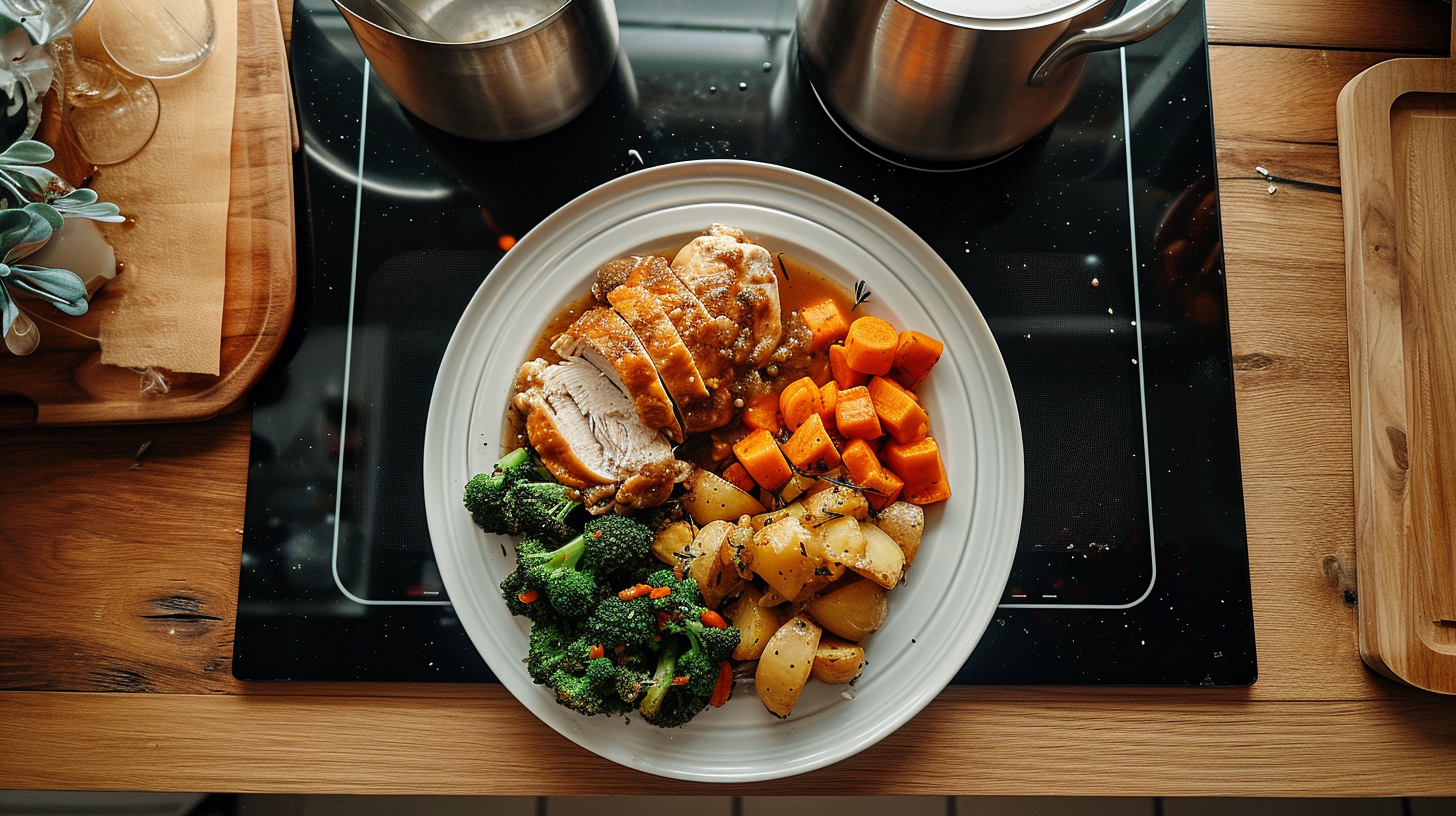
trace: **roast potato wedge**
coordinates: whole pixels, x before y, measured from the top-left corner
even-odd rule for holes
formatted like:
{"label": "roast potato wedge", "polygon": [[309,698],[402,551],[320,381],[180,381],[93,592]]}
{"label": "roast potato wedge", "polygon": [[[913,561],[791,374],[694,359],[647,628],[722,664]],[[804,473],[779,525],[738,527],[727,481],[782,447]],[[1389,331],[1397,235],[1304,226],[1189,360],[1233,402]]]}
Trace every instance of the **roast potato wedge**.
{"label": "roast potato wedge", "polygon": [[885,588],[872,581],[856,578],[843,585],[832,588],[810,601],[804,610],[825,629],[848,640],[857,642],[875,631],[882,625],[888,610]]}
{"label": "roast potato wedge", "polygon": [[659,561],[678,569],[685,568],[697,555],[697,551],[693,549],[694,533],[693,526],[685,520],[679,520],[665,525],[655,534],[651,549],[652,553]]}
{"label": "roast potato wedge", "polygon": [[839,485],[835,485],[829,489],[814,494],[803,500],[808,522],[812,524],[842,516],[849,516],[859,521],[868,519],[869,509],[868,501],[860,491]]}
{"label": "roast potato wedge", "polygon": [[786,612],[779,606],[764,606],[759,603],[764,592],[750,583],[739,596],[723,610],[723,615],[740,631],[740,642],[731,655],[737,661],[758,660],[769,640],[788,619]]}
{"label": "roast potato wedge", "polygon": [[691,547],[699,553],[688,566],[684,576],[696,579],[705,604],[709,609],[716,609],[727,596],[738,589],[742,581],[730,562],[726,563],[720,556],[721,550],[726,547],[730,535],[736,526],[728,521],[714,521],[701,528]]}
{"label": "roast potato wedge", "polygon": [[811,534],[796,518],[786,517],[766,526],[755,534],[751,545],[753,572],[771,587],[787,598],[795,597],[813,574],[814,563],[806,551]]}
{"label": "roast potato wedge", "polygon": [[862,646],[827,633],[821,639],[815,653],[811,673],[812,678],[828,684],[840,685],[849,683],[859,675],[865,664],[865,652]]}
{"label": "roast potato wedge", "polygon": [[880,510],[876,520],[876,525],[893,539],[903,552],[906,570],[912,565],[919,548],[924,529],[925,520],[923,508],[905,501],[897,501]]}
{"label": "roast potato wedge", "polygon": [[861,525],[861,532],[864,542],[864,556],[857,562],[849,564],[850,568],[887,589],[892,589],[900,582],[904,572],[904,553],[890,536],[872,523]]}
{"label": "roast potato wedge", "polygon": [[763,513],[766,509],[760,501],[738,487],[707,470],[700,468],[693,471],[685,482],[686,492],[682,500],[685,509],[697,524],[705,525],[713,521],[735,521],[743,515],[754,515]]}
{"label": "roast potato wedge", "polygon": [[806,616],[800,615],[789,620],[771,637],[759,658],[755,675],[755,684],[759,697],[769,711],[777,717],[784,718],[788,716],[809,678],[816,650],[823,634],[822,628]]}

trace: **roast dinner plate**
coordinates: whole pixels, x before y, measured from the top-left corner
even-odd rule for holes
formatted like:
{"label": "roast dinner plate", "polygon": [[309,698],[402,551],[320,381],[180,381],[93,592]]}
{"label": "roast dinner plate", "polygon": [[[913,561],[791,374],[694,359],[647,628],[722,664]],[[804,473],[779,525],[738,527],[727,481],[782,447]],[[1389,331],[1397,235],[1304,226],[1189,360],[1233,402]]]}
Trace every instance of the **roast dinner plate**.
{"label": "roast dinner plate", "polygon": [[[518,242],[481,284],[454,331],[435,382],[425,439],[423,480],[430,537],[448,595],[470,639],[504,686],[541,721],[583,747],[611,761],[656,775],[696,781],[741,782],[785,777],[829,765],[872,745],[920,712],[951,680],[977,644],[996,608],[1012,565],[1023,505],[1023,457],[1018,415],[1008,374],[985,320],[944,261],[908,227],[860,196],[817,177],[777,166],[739,161],[697,161],[641,170],[593,189],[558,210]],[[518,367],[551,316],[586,293],[601,263],[634,252],[674,250],[716,223],[731,224],[771,250],[808,264],[851,291],[862,280],[871,297],[856,309],[944,340],[946,351],[920,390],[951,481],[952,498],[927,509],[924,539],[904,585],[889,593],[889,618],[865,643],[868,667],[852,688],[810,682],[788,719],[775,719],[757,698],[751,681],[741,681],[727,706],[706,710],[682,729],[658,729],[636,716],[583,716],[558,704],[549,688],[533,684],[524,667],[530,623],[509,614],[497,586],[515,567],[510,542],[476,528],[462,504],[464,484],[501,457],[507,402]]]}

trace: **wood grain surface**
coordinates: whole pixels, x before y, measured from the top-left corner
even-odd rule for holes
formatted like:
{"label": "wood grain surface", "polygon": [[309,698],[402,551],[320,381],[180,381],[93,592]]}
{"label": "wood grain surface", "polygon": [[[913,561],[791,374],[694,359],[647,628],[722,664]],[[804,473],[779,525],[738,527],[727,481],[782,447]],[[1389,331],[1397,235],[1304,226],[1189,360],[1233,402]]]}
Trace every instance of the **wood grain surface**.
{"label": "wood grain surface", "polygon": [[1362,603],[1358,614],[1361,656],[1376,670],[1421,688],[1456,695],[1456,438],[1450,431],[1456,424],[1456,59],[1392,59],[1361,73],[1343,88],[1337,103],[1346,237],[1354,451],[1355,525]]}
{"label": "wood grain surface", "polygon": [[72,332],[44,325],[41,349],[26,358],[0,354],[0,426],[174,421],[207,418],[229,409],[246,393],[276,354],[292,315],[295,281],[289,93],[281,47],[282,35],[276,4],[262,0],[239,6],[237,83],[231,154],[231,193],[227,220],[226,265],[219,375],[165,372],[170,390],[163,396],[141,390],[141,377],[131,369],[101,365],[97,342],[99,315],[93,313],[67,322]]}
{"label": "wood grain surface", "polygon": [[[1210,0],[1212,87],[1260,680],[1247,689],[950,688],[904,728],[859,756],[803,778],[731,791],[662,781],[609,765],[544,727],[498,687],[397,684],[242,684],[229,671],[249,433],[246,413],[178,426],[0,431],[0,690],[0,787],[500,794],[650,792],[1189,795],[1456,795],[1456,703],[1382,678],[1361,663],[1356,636],[1358,614],[1344,252],[1334,104],[1341,88],[1363,69],[1399,54],[1444,52],[1450,7],[1436,0],[1395,0],[1380,4]],[[1277,177],[1273,195],[1257,165]],[[570,773],[542,775],[542,767],[570,768]],[[1422,27],[1435,20],[1440,44]]]}

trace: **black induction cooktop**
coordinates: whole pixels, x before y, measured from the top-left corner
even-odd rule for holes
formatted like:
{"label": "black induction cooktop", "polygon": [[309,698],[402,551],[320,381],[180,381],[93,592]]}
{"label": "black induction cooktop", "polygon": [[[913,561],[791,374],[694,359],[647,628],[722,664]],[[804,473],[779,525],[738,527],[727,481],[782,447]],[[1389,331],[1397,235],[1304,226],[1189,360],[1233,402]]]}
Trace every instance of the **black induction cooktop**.
{"label": "black induction cooktop", "polygon": [[1017,556],[998,613],[956,682],[986,684],[1249,684],[1257,676],[1216,181],[1203,5],[1194,0],[1171,26],[1140,45],[1090,56],[1084,87],[1058,123],[1009,156],[980,169],[918,168],[868,152],[828,116],[796,64],[793,0],[617,0],[622,42],[610,85],[583,115],[552,134],[516,143],[477,143],[440,132],[405,113],[373,75],[343,20],[328,0],[296,2],[291,59],[304,147],[298,158],[299,288],[295,318],[284,350],[253,392],[253,430],[233,673],[245,680],[493,681],[453,614],[431,555],[421,483],[421,446],[436,368],[466,302],[514,239],[580,193],[642,167],[705,158],[747,159],[797,168],[840,184],[897,216],[937,249],[969,291],[995,333],[1015,390],[1026,451],[1026,498]]}

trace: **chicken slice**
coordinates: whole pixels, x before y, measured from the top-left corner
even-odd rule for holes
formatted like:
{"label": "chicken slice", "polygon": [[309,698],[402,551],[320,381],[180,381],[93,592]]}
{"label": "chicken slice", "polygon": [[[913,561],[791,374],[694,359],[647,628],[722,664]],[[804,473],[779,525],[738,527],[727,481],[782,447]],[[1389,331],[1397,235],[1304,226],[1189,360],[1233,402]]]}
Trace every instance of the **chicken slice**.
{"label": "chicken slice", "polygon": [[609,302],[625,320],[645,349],[669,395],[678,406],[707,399],[709,394],[690,352],[664,310],[652,294],[644,288],[635,286],[619,286],[609,293]]}
{"label": "chicken slice", "polygon": [[725,384],[732,373],[731,345],[740,328],[726,318],[715,318],[673,271],[668,260],[660,256],[640,257],[625,279],[624,285],[642,287],[655,297],[688,349],[707,389],[711,391]]}
{"label": "chicken slice", "polygon": [[773,258],[765,248],[749,241],[741,230],[716,224],[709,228],[708,234],[697,238],[681,249],[671,263],[672,269],[710,313],[726,319],[739,329],[731,344],[733,363],[761,367],[767,362],[782,334],[779,293]]}
{"label": "chicken slice", "polygon": [[673,458],[672,446],[661,434],[647,427],[641,420],[631,401],[602,371],[580,357],[567,359],[545,369],[542,376],[543,390],[553,402],[562,397],[571,399],[586,418],[595,439],[601,445],[615,481],[628,478],[653,462]]}
{"label": "chicken slice", "polygon": [[528,439],[543,463],[560,482],[579,489],[591,513],[607,512],[616,504],[636,508],[660,505],[670,495],[673,485],[684,478],[690,466],[674,458],[671,445],[663,435],[644,426],[631,401],[604,373],[582,358],[570,358],[550,366],[543,360],[535,360],[522,365],[515,404],[525,415]]}
{"label": "chicken slice", "polygon": [[583,358],[605,374],[630,400],[642,422],[652,431],[660,431],[676,443],[683,440],[683,432],[671,402],[648,353],[625,320],[610,308],[594,308],[586,311],[552,343],[552,349],[565,358]]}
{"label": "chicken slice", "polygon": [[528,441],[556,480],[568,486],[580,489],[596,485],[614,484],[618,479],[616,468],[608,459],[605,450],[594,434],[590,421],[568,393],[556,393],[554,402],[546,392],[543,375],[548,369],[545,361],[538,359],[524,364],[518,377],[518,391],[515,400],[516,408],[525,416]]}

